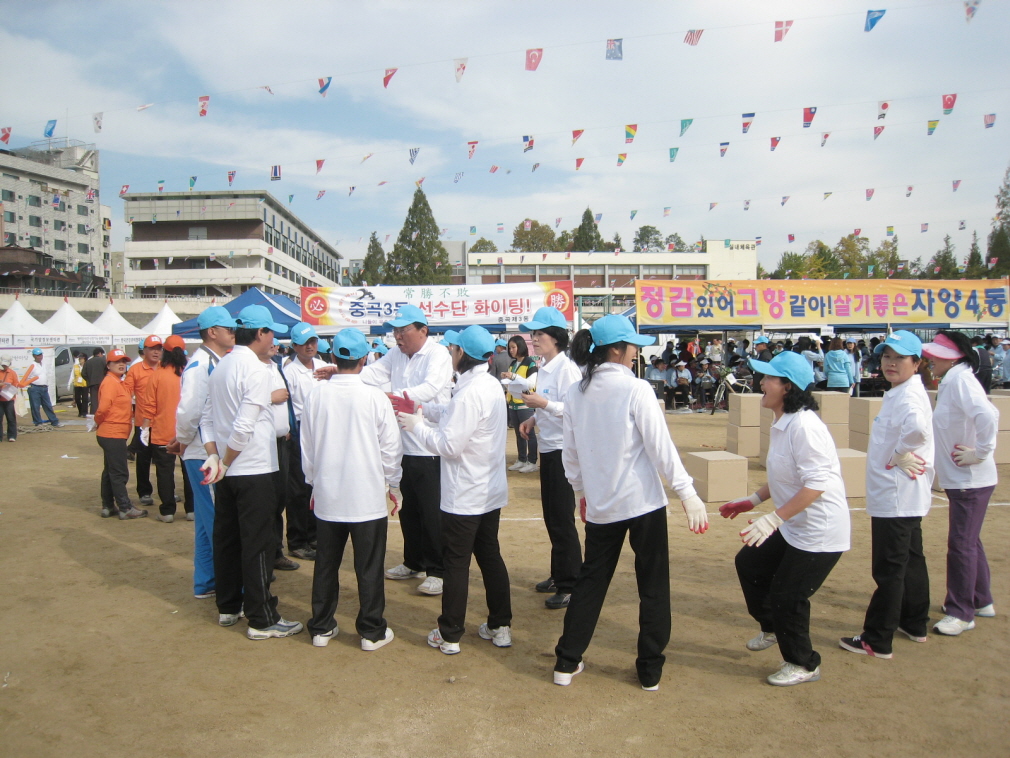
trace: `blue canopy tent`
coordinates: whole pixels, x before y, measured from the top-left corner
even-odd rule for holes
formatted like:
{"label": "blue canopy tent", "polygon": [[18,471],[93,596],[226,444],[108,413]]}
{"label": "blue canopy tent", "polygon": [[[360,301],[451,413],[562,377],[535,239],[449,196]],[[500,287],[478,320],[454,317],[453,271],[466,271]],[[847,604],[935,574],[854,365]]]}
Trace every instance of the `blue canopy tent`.
{"label": "blue canopy tent", "polygon": [[[288,297],[281,295],[268,294],[255,287],[248,290],[224,306],[228,312],[234,316],[247,306],[252,305],[259,305],[268,307],[275,322],[288,326],[289,330],[292,326],[301,321],[301,307]],[[174,325],[172,329],[173,334],[180,336],[189,341],[199,341],[199,331],[196,317]]]}

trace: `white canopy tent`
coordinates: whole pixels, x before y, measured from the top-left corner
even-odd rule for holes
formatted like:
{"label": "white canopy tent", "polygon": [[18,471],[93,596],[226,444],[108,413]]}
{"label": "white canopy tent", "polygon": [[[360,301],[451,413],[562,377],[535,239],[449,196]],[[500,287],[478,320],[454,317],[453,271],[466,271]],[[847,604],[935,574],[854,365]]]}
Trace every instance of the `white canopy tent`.
{"label": "white canopy tent", "polygon": [[182,321],[172,310],[166,302],[157,315],[139,331],[144,335],[155,334],[165,339],[172,334],[172,326]]}
{"label": "white canopy tent", "polygon": [[109,304],[101,315],[94,321],[93,326],[103,334],[113,335],[113,343],[130,342],[139,339],[147,334],[127,321],[118,311],[111,300]]}
{"label": "white canopy tent", "polygon": [[100,336],[107,337],[109,333],[99,330],[90,322],[78,313],[66,298],[64,303],[43,325],[43,334],[50,335],[64,335],[69,338],[76,337],[96,337]]}
{"label": "white canopy tent", "polygon": [[24,307],[19,300],[15,300],[13,304],[0,318],[0,335],[6,335],[23,336],[46,333],[43,324],[33,317]]}

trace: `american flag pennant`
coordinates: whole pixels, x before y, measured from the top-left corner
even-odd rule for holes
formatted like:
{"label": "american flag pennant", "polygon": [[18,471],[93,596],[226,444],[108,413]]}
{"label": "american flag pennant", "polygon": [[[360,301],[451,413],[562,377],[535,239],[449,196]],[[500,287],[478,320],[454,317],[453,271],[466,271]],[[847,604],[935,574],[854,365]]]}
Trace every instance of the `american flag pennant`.
{"label": "american flag pennant", "polygon": [[278,181],[282,179],[281,165],[274,165],[271,167],[270,180],[273,181]]}
{"label": "american flag pennant", "polygon": [[390,81],[397,71],[397,68],[387,68],[383,77],[383,87],[387,88]]}
{"label": "american flag pennant", "polygon": [[890,105],[889,101],[878,101],[878,113],[877,117],[879,121],[880,120],[885,118],[889,109]]}
{"label": "american flag pennant", "polygon": [[316,165],[316,174],[318,175],[321,171],[325,162],[325,159],[318,159],[315,161]]}
{"label": "american flag pennant", "polygon": [[264,90],[268,92],[268,93],[272,95],[276,94],[274,93],[269,85],[264,85],[259,87],[259,88]]}
{"label": "american flag pennant", "polygon": [[[984,128],[990,128],[994,125],[996,118],[996,113],[986,114],[984,117]],[[9,128],[8,133],[9,135]]]}
{"label": "american flag pennant", "polygon": [[153,102],[148,104],[144,104],[136,108],[137,112],[143,111],[153,106]]}
{"label": "american flag pennant", "polygon": [[490,173],[495,173],[498,171],[499,167],[496,165],[492,165],[490,169]]}
{"label": "american flag pennant", "polygon": [[584,130],[581,129],[577,130],[572,130],[572,145],[574,145],[584,132]]}
{"label": "american flag pennant", "polygon": [[784,206],[788,200],[789,200],[790,196],[783,196],[781,202],[781,206]]}
{"label": "american flag pennant", "polygon": [[831,133],[829,132],[824,132],[826,133],[822,133],[821,143],[821,147],[825,146],[826,142],[828,139]]}
{"label": "american flag pennant", "polygon": [[208,115],[208,112],[210,96],[200,96],[198,99],[198,114],[200,117],[204,117]]}
{"label": "american flag pennant", "polygon": [[350,186],[348,196],[351,196],[355,190],[357,188],[354,186]]}
{"label": "american flag pennant", "polygon": [[525,70],[530,71],[536,71],[541,61],[543,53],[543,48],[539,49],[527,49],[525,57]]}
{"label": "american flag pennant", "polygon": [[787,21],[775,21],[774,42],[779,42],[783,41],[793,23],[792,19]]}
{"label": "american flag pennant", "polygon": [[123,184],[121,188],[119,195],[121,196],[127,193],[130,185],[127,184]]}
{"label": "american flag pennant", "polygon": [[868,10],[865,21],[864,28],[864,32],[870,32],[884,15],[887,10]]}
{"label": "american flag pennant", "polygon": [[711,210],[719,204],[717,202],[710,202],[709,205],[709,210]]}
{"label": "american flag pennant", "polygon": [[680,136],[682,137],[693,123],[693,119],[681,119]]}
{"label": "american flag pennant", "polygon": [[630,124],[625,126],[625,140],[626,144],[632,143],[637,133],[637,124]]}
{"label": "american flag pennant", "polygon": [[416,148],[409,149],[409,161],[411,165],[413,165],[419,153],[420,147]]}
{"label": "american flag pennant", "polygon": [[466,70],[468,58],[458,58],[454,60],[454,68],[456,83],[460,82]]}
{"label": "american flag pennant", "polygon": [[933,134],[938,125],[939,121],[938,119],[936,120],[928,120],[927,127],[927,135],[929,136]]}
{"label": "american flag pennant", "polygon": [[459,172],[455,174],[454,179],[454,183],[458,183],[459,181],[463,176],[463,172]]}
{"label": "american flag pennant", "polygon": [[685,43],[692,46],[696,46],[699,42],[703,32],[703,28],[698,30],[689,30],[686,34],[684,40]]}
{"label": "american flag pennant", "polygon": [[540,163],[534,163],[532,167],[532,172],[535,172],[540,165]]}
{"label": "american flag pennant", "polygon": [[556,218],[555,228],[558,228],[562,220],[561,216]]}
{"label": "american flag pennant", "polygon": [[803,109],[803,127],[808,129],[811,125],[817,111],[817,107],[807,107]]}
{"label": "american flag pennant", "polygon": [[875,126],[873,129],[873,139],[876,140],[880,135],[884,131],[885,127],[881,125],[882,126]]}
{"label": "american flag pennant", "polygon": [[576,161],[576,170],[579,170],[583,164],[584,158],[577,158]]}
{"label": "american flag pennant", "polygon": [[748,211],[750,206],[750,200],[745,200],[744,203],[743,210]]}
{"label": "american flag pennant", "polygon": [[524,153],[528,152],[533,149],[534,145],[534,140],[533,136],[529,135],[524,135],[522,139],[523,143],[523,151]]}
{"label": "american flag pennant", "polygon": [[952,191],[955,192],[957,191],[961,183],[961,180],[953,180],[952,185]]}
{"label": "american flag pennant", "polygon": [[956,102],[957,94],[946,94],[942,96],[942,106],[944,115],[950,115]]}
{"label": "american flag pennant", "polygon": [[332,77],[322,77],[318,79],[318,91],[321,96],[325,98],[332,81]]}
{"label": "american flag pennant", "polygon": [[906,192],[906,197],[910,197],[913,191],[913,186],[908,184]]}
{"label": "american flag pennant", "polygon": [[418,188],[422,187],[423,182],[426,178],[422,176],[422,177],[418,179],[415,183]]}
{"label": "american flag pennant", "polygon": [[478,144],[478,141],[470,141],[466,144],[468,144],[468,158],[472,159],[476,148]]}
{"label": "american flag pennant", "polygon": [[231,187],[236,176],[236,171],[229,171],[227,173],[229,187],[230,185]]}
{"label": "american flag pennant", "polygon": [[928,231],[928,223],[922,223],[920,226],[920,230],[923,234],[924,233]]}
{"label": "american flag pennant", "polygon": [[664,207],[663,214],[664,217],[668,217],[670,215],[671,207]]}
{"label": "american flag pennant", "polygon": [[866,200],[868,201],[872,199],[874,193],[874,189],[866,189]]}
{"label": "american flag pennant", "polygon": [[623,38],[617,39],[608,39],[606,45],[605,60],[623,60]]}
{"label": "american flag pennant", "polygon": [[527,220],[524,220],[524,230],[527,231],[531,231],[532,223],[533,222],[529,219],[525,219]]}
{"label": "american flag pennant", "polygon": [[795,241],[795,234],[788,234],[787,236],[789,244],[790,243],[794,243]]}
{"label": "american flag pennant", "polygon": [[601,222],[603,213],[597,213],[595,216],[595,222],[597,225]]}
{"label": "american flag pennant", "polygon": [[618,154],[617,161],[617,166],[622,166],[625,161],[627,157],[627,153],[620,153],[622,154]]}
{"label": "american flag pennant", "polygon": [[960,220],[959,222],[958,229],[961,230],[965,230],[966,228],[966,221],[964,220]]}
{"label": "american flag pennant", "polygon": [[964,5],[966,17],[966,23],[970,22],[976,13],[981,0],[965,0]]}
{"label": "american flag pennant", "polygon": [[742,116],[742,133],[746,134],[751,126],[755,117],[755,113],[743,113]]}
{"label": "american flag pennant", "polygon": [[781,137],[770,137],[770,151],[774,151],[781,141]]}
{"label": "american flag pennant", "polygon": [[729,142],[720,143],[720,157],[724,157],[728,149]]}
{"label": "american flag pennant", "polygon": [[0,129],[0,141],[4,144],[9,144],[10,139],[12,131],[12,127],[4,127]]}
{"label": "american flag pennant", "polygon": [[317,200],[321,199],[326,193],[326,190],[319,190],[317,194],[316,199]]}

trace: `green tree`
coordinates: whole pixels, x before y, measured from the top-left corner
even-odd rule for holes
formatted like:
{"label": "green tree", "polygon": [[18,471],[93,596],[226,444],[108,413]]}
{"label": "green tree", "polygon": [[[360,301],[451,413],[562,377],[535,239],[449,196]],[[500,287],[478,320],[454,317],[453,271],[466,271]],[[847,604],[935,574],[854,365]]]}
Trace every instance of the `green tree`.
{"label": "green tree", "polygon": [[1002,226],[996,229],[990,234],[987,253],[986,266],[994,257],[996,262],[993,268],[989,270],[989,276],[1000,278],[1010,275],[1010,236],[1006,227]]}
{"label": "green tree", "polygon": [[806,275],[812,279],[837,279],[842,278],[843,271],[841,262],[834,250],[819,239],[809,242],[804,252],[807,258]]}
{"label": "green tree", "polygon": [[662,250],[665,246],[662,235],[656,227],[649,225],[644,225],[638,229],[633,240],[633,250],[639,252],[645,249],[653,251]]}
{"label": "green tree", "polygon": [[[960,277],[958,270],[958,265],[950,235],[949,234],[944,237],[944,247],[937,251],[927,265],[927,276],[924,278],[933,279],[956,279]],[[938,267],[939,271],[935,272]]]}
{"label": "green tree", "polygon": [[480,237],[469,249],[470,252],[479,252],[483,253],[488,252],[490,253],[497,252],[497,247],[494,242],[483,237]]}
{"label": "green tree", "polygon": [[673,252],[687,252],[688,248],[687,245],[678,233],[672,233],[665,238],[665,242],[667,246],[673,243]]}
{"label": "green tree", "polygon": [[987,278],[989,272],[982,258],[981,252],[978,241],[978,235],[976,230],[973,235],[966,266],[966,272],[965,276],[969,279],[980,279]]}
{"label": "green tree", "polygon": [[403,226],[387,262],[384,279],[385,284],[444,284],[451,282],[451,269],[446,251],[439,240],[439,229],[423,190],[418,186],[415,192]]}
{"label": "green tree", "polygon": [[603,240],[596,225],[591,209],[587,208],[584,212],[579,226],[575,231],[573,237],[573,251],[586,252],[598,250],[602,250],[604,246]]}
{"label": "green tree", "polygon": [[997,212],[994,218],[994,229],[999,228],[1007,229],[1010,224],[1010,166],[1008,166],[1002,183],[995,197],[996,199]]}
{"label": "green tree", "polygon": [[525,229],[525,221],[517,225],[513,231],[512,250],[519,252],[545,252],[552,251],[556,242],[554,230],[547,224],[542,224],[535,220],[530,222],[530,230]]}
{"label": "green tree", "polygon": [[777,268],[771,275],[772,279],[803,279],[807,274],[807,268],[809,260],[805,254],[796,252],[784,252],[780,258]]}
{"label": "green tree", "polygon": [[355,286],[374,285],[382,282],[385,262],[385,254],[382,247],[377,238],[377,234],[374,230],[371,234],[366,253],[361,269],[353,281]]}
{"label": "green tree", "polygon": [[870,252],[867,238],[851,234],[840,239],[833,251],[840,263],[842,277],[847,273],[849,278],[864,278],[866,274],[866,263]]}
{"label": "green tree", "polygon": [[624,249],[623,242],[621,238],[619,233],[615,233],[612,243],[615,249],[619,249],[623,251]]}
{"label": "green tree", "polygon": [[[866,259],[867,267],[867,278],[908,278],[905,271],[898,272],[899,258],[897,236],[883,240],[875,250],[868,254]],[[873,275],[869,274],[869,264],[874,266]]]}
{"label": "green tree", "polygon": [[577,230],[565,230],[556,236],[554,251],[557,252],[564,252],[571,251],[573,248],[574,237]]}

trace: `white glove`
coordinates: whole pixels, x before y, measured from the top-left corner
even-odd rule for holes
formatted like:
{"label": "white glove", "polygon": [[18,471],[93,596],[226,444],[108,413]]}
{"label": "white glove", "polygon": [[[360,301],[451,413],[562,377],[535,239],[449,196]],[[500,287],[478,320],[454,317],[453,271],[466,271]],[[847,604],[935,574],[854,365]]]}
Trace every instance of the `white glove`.
{"label": "white glove", "polygon": [[212,480],[211,484],[216,484],[224,478],[229,468],[229,466],[221,461],[218,466],[216,477]]}
{"label": "white glove", "polygon": [[896,453],[892,454],[891,458],[886,465],[886,469],[899,468],[912,479],[924,474],[926,470],[925,461],[921,457],[911,452],[900,455]]}
{"label": "white glove", "polygon": [[584,524],[587,523],[586,504],[585,491],[578,490],[574,491],[575,501],[579,511],[581,520]]}
{"label": "white glove", "polygon": [[390,515],[394,516],[397,515],[401,508],[402,500],[402,494],[399,487],[390,486],[388,489],[388,496],[393,505]]}
{"label": "white glove", "polygon": [[681,501],[684,510],[687,516],[688,526],[691,531],[697,534],[703,534],[708,528],[708,518],[706,508],[704,503],[697,495],[693,495]]}
{"label": "white glove", "polygon": [[397,419],[401,428],[408,432],[412,432],[416,426],[423,422],[421,408],[419,407],[412,413],[397,413]]}
{"label": "white glove", "polygon": [[218,480],[218,470],[221,465],[218,454],[210,454],[199,470],[204,473],[204,479],[200,484],[207,485],[212,484]]}
{"label": "white glove", "polygon": [[96,430],[98,425],[94,420],[94,415],[86,415],[86,431],[91,432]]}
{"label": "white glove", "polygon": [[145,427],[141,429],[140,436],[140,441],[145,447],[149,446],[150,440],[150,427]]}
{"label": "white glove", "polygon": [[749,546],[757,547],[764,543],[784,522],[774,511],[749,522],[749,526],[742,530],[740,533],[744,543]]}
{"label": "white glove", "polygon": [[951,456],[957,466],[961,467],[973,465],[984,462],[986,458],[979,458],[976,453],[974,448],[969,448],[963,445],[955,445],[955,449],[951,454]]}

